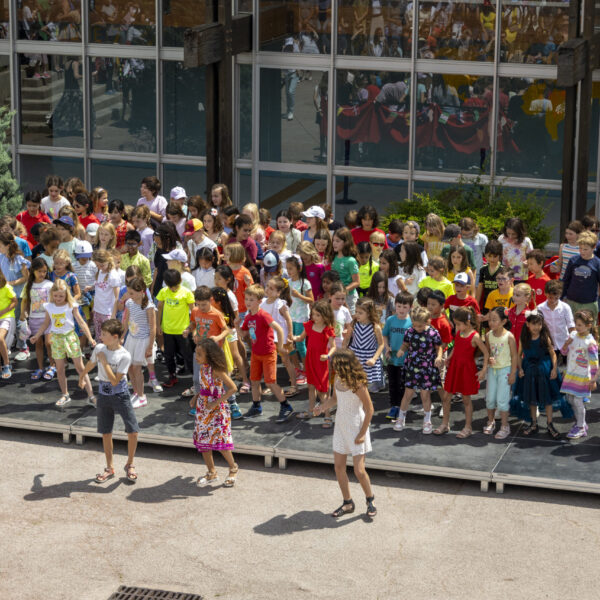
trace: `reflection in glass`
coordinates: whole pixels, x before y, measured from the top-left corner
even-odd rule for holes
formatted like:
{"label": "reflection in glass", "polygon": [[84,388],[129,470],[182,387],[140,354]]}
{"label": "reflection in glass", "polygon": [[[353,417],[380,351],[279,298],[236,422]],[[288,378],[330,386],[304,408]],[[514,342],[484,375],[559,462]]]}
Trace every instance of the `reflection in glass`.
{"label": "reflection in glass", "polygon": [[406,168],[408,164],[410,97],[410,75],[403,73],[393,73],[374,71],[354,71],[338,70],[337,77],[336,164],[401,168]]}
{"label": "reflection in glass", "polygon": [[238,171],[239,175],[239,193],[236,204],[239,206],[243,206],[248,203],[252,201],[252,177],[250,169],[241,169]]}
{"label": "reflection in glass", "polygon": [[497,167],[501,175],[513,174],[541,178],[560,179],[562,170],[562,155],[564,130],[565,90],[557,87],[554,81],[518,78],[508,79],[500,78]]}
{"label": "reflection in glass", "polygon": [[[82,147],[83,139],[82,66],[77,57],[48,55],[26,55],[20,56],[22,64],[27,65],[20,70],[21,120],[21,141],[25,144],[72,147]],[[41,68],[48,69],[40,75]]]}
{"label": "reflection in glass", "polygon": [[163,168],[164,172],[164,177],[162,181],[162,193],[168,200],[171,189],[177,186],[184,187],[188,198],[195,195],[200,195],[204,200],[206,197],[206,168],[202,166],[179,165],[171,164],[164,164]]}
{"label": "reflection in glass", "polygon": [[590,124],[590,150],[589,167],[588,172],[590,181],[596,181],[598,174],[598,150],[600,130],[600,82],[593,82],[592,93],[591,126]]}
{"label": "reflection in glass", "polygon": [[81,0],[56,0],[52,2],[45,0],[24,0],[19,2],[20,8],[18,12],[18,27],[20,39],[50,41],[68,41],[77,42],[81,41]]}
{"label": "reflection in glass", "polygon": [[259,0],[260,16],[260,49],[268,51],[298,52],[312,54],[330,53],[331,11],[331,0]]}
{"label": "reflection in glass", "polygon": [[252,101],[252,65],[240,65],[239,68],[239,111],[238,115],[239,129],[239,158],[251,158],[252,154],[252,122],[253,118]]}
{"label": "reflection in glass", "polygon": [[206,0],[163,0],[163,43],[165,46],[178,47],[183,46],[184,40],[184,32],[186,28],[192,28],[205,23],[206,11]]}
{"label": "reflection in glass", "polygon": [[557,2],[539,4],[526,2],[518,4],[503,2],[502,7],[501,38],[501,61],[534,64],[556,64],[557,60],[558,46],[568,39],[569,17],[569,1]]}
{"label": "reflection in glass", "polygon": [[447,75],[424,73],[418,73],[416,128],[415,168],[419,170],[428,170],[489,172],[492,119],[493,87],[493,78],[464,75]]}
{"label": "reflection in glass", "polygon": [[[0,106],[5,106],[10,109],[11,103],[11,88],[10,65],[10,61],[8,56],[0,56]],[[6,140],[9,144],[12,139],[12,129],[10,126],[6,132]]]}
{"label": "reflection in glass", "polygon": [[413,4],[408,2],[393,0],[387,2],[382,0],[338,0],[338,53],[343,55],[406,58],[411,57],[411,37]]}
{"label": "reflection in glass", "polygon": [[20,172],[20,183],[24,193],[37,190],[43,193],[46,177],[50,174],[54,174],[60,177],[65,181],[72,176],[84,180],[84,167],[83,160],[79,159],[66,158],[53,156],[44,156],[26,155],[20,154],[20,160],[21,169]]}
{"label": "reflection in glass", "polygon": [[121,199],[125,205],[129,205],[136,206],[140,193],[140,182],[145,176],[156,175],[156,163],[144,163],[102,160],[92,160],[91,188],[98,187],[102,187],[108,191],[109,196],[109,200],[117,199]]}
{"label": "reflection in glass", "polygon": [[99,43],[138,45],[155,45],[155,0],[89,0],[90,42]]}
{"label": "reflection in glass", "polygon": [[206,155],[206,118],[205,105],[205,67],[185,68],[182,62],[163,61],[164,93],[163,113],[164,123],[164,152],[171,154]]}
{"label": "reflection in glass", "polygon": [[156,116],[155,93],[156,84],[155,61],[129,58],[128,59],[95,57],[90,60],[90,71],[92,75],[91,91],[96,128],[93,138],[93,147],[98,149],[139,152],[156,152]]}
{"label": "reflection in glass", "polygon": [[267,171],[262,171],[259,178],[260,196],[260,206],[269,209],[273,218],[281,210],[289,207],[290,202],[303,202],[306,207],[317,204],[322,204],[326,202],[326,180],[323,176]]}
{"label": "reflection in glass", "polygon": [[0,39],[8,39],[10,36],[9,11],[9,0],[0,0]]}
{"label": "reflection in glass", "polygon": [[375,207],[380,217],[386,214],[391,203],[405,200],[407,196],[407,181],[393,180],[339,176],[336,179],[335,202],[335,217],[337,221],[343,222],[345,214],[351,210],[358,210],[366,201]]}
{"label": "reflection in glass", "polygon": [[260,159],[264,161],[283,162],[322,162],[326,161],[327,135],[327,119],[328,81],[327,72],[313,71],[302,71],[291,68],[282,70],[278,69],[261,69],[261,96]]}

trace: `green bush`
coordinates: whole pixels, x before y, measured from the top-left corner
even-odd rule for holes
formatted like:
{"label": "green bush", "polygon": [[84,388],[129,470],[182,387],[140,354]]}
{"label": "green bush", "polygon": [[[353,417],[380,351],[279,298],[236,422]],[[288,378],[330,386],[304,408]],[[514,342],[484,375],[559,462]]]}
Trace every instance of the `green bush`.
{"label": "green bush", "polygon": [[12,118],[15,112],[10,112],[7,107],[0,107],[0,217],[6,215],[16,215],[22,207],[23,201],[23,196],[18,183],[13,176],[11,169],[11,162],[10,147],[6,142],[6,135],[11,126]]}
{"label": "green bush", "polygon": [[549,208],[544,196],[540,196],[534,191],[526,194],[505,189],[501,186],[496,186],[492,197],[489,185],[484,185],[478,176],[470,180],[461,177],[454,187],[430,193],[414,193],[413,198],[391,204],[386,215],[381,218],[381,226],[385,231],[392,218],[400,221],[413,220],[424,226],[426,216],[430,213],[434,213],[441,217],[445,224],[456,223],[463,217],[472,217],[479,226],[479,230],[490,238],[496,238],[501,234],[506,218],[518,217],[525,223],[528,235],[532,241],[534,247],[542,249],[549,243],[553,227],[545,226],[543,222]]}

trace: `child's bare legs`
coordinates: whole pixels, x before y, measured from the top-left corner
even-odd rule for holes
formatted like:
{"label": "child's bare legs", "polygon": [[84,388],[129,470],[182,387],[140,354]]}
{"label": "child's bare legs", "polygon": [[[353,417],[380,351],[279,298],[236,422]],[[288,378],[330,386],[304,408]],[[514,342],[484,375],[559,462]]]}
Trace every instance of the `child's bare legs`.
{"label": "child's bare legs", "polygon": [[4,329],[0,329],[0,356],[2,359],[4,365],[8,365],[9,363],[8,351],[5,339],[8,331]]}
{"label": "child's bare legs", "polygon": [[464,406],[465,418],[465,429],[472,429],[472,423],[473,407],[472,403],[471,396],[463,395],[462,400]]}
{"label": "child's bare legs", "polygon": [[[326,401],[327,397],[327,393],[317,391],[317,395],[320,403],[322,404]],[[328,408],[325,412],[324,410],[324,416],[325,418],[329,418],[331,414],[331,412]]]}
{"label": "child's bare legs", "polygon": [[545,407],[547,422],[547,424],[551,424],[553,421],[553,408],[552,404],[547,404]]}
{"label": "child's bare legs", "polygon": [[44,356],[45,336],[42,336],[36,341],[35,346],[35,350],[38,369],[43,370],[44,366]]}
{"label": "child's bare legs", "polygon": [[129,372],[134,392],[138,397],[142,397],[144,394],[144,380],[143,373],[141,365],[131,365]]}
{"label": "child's bare legs", "polygon": [[252,397],[252,401],[255,403],[260,403],[261,401],[261,386],[260,381],[252,381],[251,384]]}
{"label": "child's bare legs", "polygon": [[309,402],[308,411],[311,416],[312,412],[315,406],[317,393],[316,389],[313,385],[309,384],[308,387],[308,394]]}
{"label": "child's bare legs", "polygon": [[[271,390],[273,394],[277,399],[280,403],[282,403],[286,402],[286,399],[282,389],[277,383],[266,383],[267,387]],[[253,385],[254,387],[254,383],[253,381]]]}
{"label": "child's bare legs", "polygon": [[[495,421],[495,416],[496,410],[494,409],[487,409],[487,422],[488,424],[496,422]],[[504,422],[502,422],[502,425],[504,425]],[[501,411],[501,415],[502,417],[502,413]]]}
{"label": "child's bare legs", "polygon": [[412,388],[406,388],[400,405],[400,410],[404,413],[406,413],[410,404],[411,401],[414,393]]}
{"label": "child's bare legs", "polygon": [[[431,421],[431,408],[432,404],[431,399],[431,395],[430,391],[426,390],[420,390],[420,397],[423,405],[423,409],[425,413],[425,421]],[[429,418],[426,417],[429,416]]]}
{"label": "child's bare legs", "polygon": [[365,454],[353,456],[354,472],[361,486],[366,497],[369,498],[373,496],[369,477],[365,467]]}
{"label": "child's bare legs", "polygon": [[102,434],[103,447],[106,459],[106,464],[108,469],[114,470],[113,453],[113,444],[112,433]]}
{"label": "child's bare legs", "polygon": [[57,365],[56,364],[52,356],[51,339],[51,338],[50,334],[47,334],[43,337],[45,338],[46,350],[50,365],[55,367]]}
{"label": "child's bare legs", "polygon": [[347,474],[346,465],[347,455],[334,452],[334,465],[337,481],[341,491],[344,501],[349,501],[351,498],[349,487],[349,480]]}
{"label": "child's bare legs", "polygon": [[229,346],[232,356],[233,361],[240,374],[242,378],[242,382],[248,385],[249,384],[247,370],[246,365],[240,354],[238,344],[237,342],[227,342]]}
{"label": "child's bare legs", "polygon": [[[60,389],[63,395],[68,395],[68,390],[66,378],[65,373],[66,359],[56,359],[56,363],[57,375],[58,380]],[[89,384],[89,377],[88,382]],[[90,386],[91,389],[91,383]]]}
{"label": "child's bare legs", "polygon": [[222,455],[225,459],[229,467],[230,471],[234,471],[239,468],[237,464],[236,464],[233,456],[233,452],[230,450],[223,450],[221,451],[220,451]]}
{"label": "child's bare legs", "polygon": [[244,368],[247,373],[249,370],[249,364],[247,360],[246,353],[246,349],[244,344],[239,338],[237,342],[238,352],[243,362]]}
{"label": "child's bare legs", "polygon": [[[79,375],[84,372],[84,366],[83,361],[81,356],[72,359],[75,367]],[[93,396],[93,392],[90,380],[87,373],[84,379],[84,384],[85,390],[88,395],[88,399]],[[65,377],[64,362],[63,363],[62,376]],[[65,389],[66,387],[66,380],[65,382]]]}
{"label": "child's bare legs", "polygon": [[128,433],[128,458],[127,465],[133,465],[134,463],[135,451],[136,453],[138,438],[138,432]]}
{"label": "child's bare legs", "polygon": [[212,456],[212,451],[201,452],[204,461],[207,467],[208,472],[212,474],[216,474],[216,472],[213,455]]}
{"label": "child's bare legs", "polygon": [[442,423],[440,428],[448,428],[449,426],[451,407],[451,394],[441,389],[440,395],[442,402],[443,412]]}

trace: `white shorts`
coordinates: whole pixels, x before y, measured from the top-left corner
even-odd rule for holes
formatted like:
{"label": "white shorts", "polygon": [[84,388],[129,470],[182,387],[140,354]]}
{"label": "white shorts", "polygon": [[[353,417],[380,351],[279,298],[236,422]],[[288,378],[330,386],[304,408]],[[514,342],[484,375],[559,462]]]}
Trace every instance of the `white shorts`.
{"label": "white shorts", "polygon": [[16,322],[14,317],[6,317],[0,319],[0,329],[6,330],[7,332],[5,339],[6,345],[9,350],[13,343],[15,335],[16,329]]}
{"label": "white shorts", "polygon": [[[135,338],[128,334],[123,347],[131,354],[131,364],[138,366],[147,366],[146,352],[148,344],[148,338]],[[153,345],[151,361],[154,364],[156,356],[156,344]]]}
{"label": "white shorts", "polygon": [[[29,317],[28,324],[31,332],[31,336],[36,335],[38,332],[46,317],[42,316],[43,317]],[[51,326],[49,325],[43,333],[49,335]]]}

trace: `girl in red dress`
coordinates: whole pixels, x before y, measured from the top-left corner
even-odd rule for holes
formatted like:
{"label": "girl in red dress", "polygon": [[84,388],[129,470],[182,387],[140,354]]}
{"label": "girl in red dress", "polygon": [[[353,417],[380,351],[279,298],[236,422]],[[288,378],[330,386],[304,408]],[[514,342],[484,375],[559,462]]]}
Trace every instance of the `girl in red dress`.
{"label": "girl in red dress", "polygon": [[[328,360],[335,350],[335,338],[333,310],[327,301],[319,300],[311,306],[311,320],[304,324],[304,330],[300,336],[294,336],[294,342],[301,342],[306,339],[306,347],[305,370],[309,394],[309,411],[298,413],[297,418],[307,419],[311,418],[315,405],[317,394],[322,402],[329,390],[329,367]],[[329,410],[325,411],[324,428],[332,428],[333,422]]]}
{"label": "girl in red dress", "polygon": [[[433,434],[440,435],[448,432],[451,406],[451,398],[453,394],[461,393],[465,414],[465,427],[456,435],[460,440],[472,436],[472,417],[473,409],[471,397],[479,392],[479,382],[485,379],[488,364],[489,354],[486,346],[475,329],[477,317],[473,307],[461,307],[453,313],[456,330],[453,349],[450,356],[447,360],[448,368],[444,384],[444,390],[441,395],[443,406],[443,420],[441,426],[434,430]],[[483,368],[478,373],[474,356],[477,348],[483,353],[484,360]]]}

